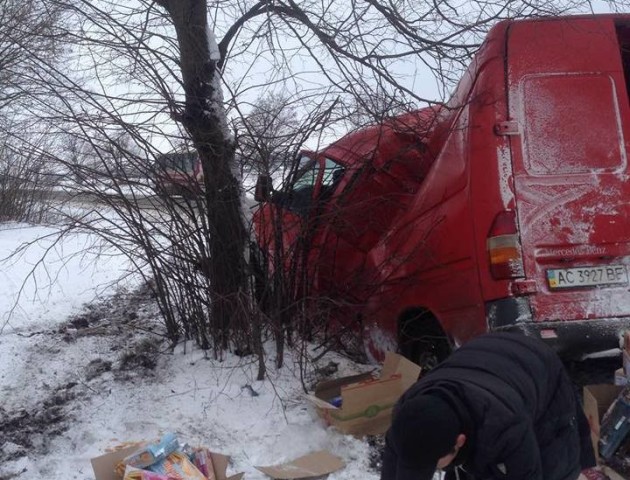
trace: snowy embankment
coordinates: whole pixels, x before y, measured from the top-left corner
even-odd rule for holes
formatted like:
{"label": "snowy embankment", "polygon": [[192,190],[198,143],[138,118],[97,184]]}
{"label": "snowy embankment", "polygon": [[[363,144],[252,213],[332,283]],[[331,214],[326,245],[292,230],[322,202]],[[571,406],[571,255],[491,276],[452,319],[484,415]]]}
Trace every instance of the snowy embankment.
{"label": "snowy embankment", "polygon": [[[279,371],[273,370],[273,354],[269,352],[269,380],[255,381],[257,366],[252,358],[229,355],[222,361],[210,359],[190,343],[181,344],[171,351],[160,335],[155,303],[145,291],[127,273],[127,260],[96,248],[84,254],[85,246],[96,247],[93,237],[78,233],[53,244],[52,238],[36,242],[21,255],[0,265],[0,447],[0,479],[88,480],[93,478],[89,459],[122,442],[156,438],[171,430],[182,440],[233,456],[230,472],[244,471],[246,480],[266,478],[253,466],[275,464],[322,448],[342,457],[348,466],[328,478],[373,480],[379,476],[370,466],[370,449],[368,443],[327,428],[304,400],[300,376],[294,357],[287,359],[287,366]],[[0,257],[4,258],[24,242],[52,233],[52,229],[14,224],[0,227]],[[361,368],[331,354],[322,363],[339,362],[339,375],[354,373]],[[47,261],[37,265],[44,251],[50,249]],[[307,375],[307,383],[315,378]]]}

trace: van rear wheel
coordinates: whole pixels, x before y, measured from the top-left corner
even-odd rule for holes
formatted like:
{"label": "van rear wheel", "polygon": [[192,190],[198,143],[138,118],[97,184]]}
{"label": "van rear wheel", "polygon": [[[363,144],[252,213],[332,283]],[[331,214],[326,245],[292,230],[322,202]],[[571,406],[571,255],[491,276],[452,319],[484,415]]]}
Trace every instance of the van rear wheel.
{"label": "van rear wheel", "polygon": [[450,341],[436,318],[429,311],[422,309],[415,309],[403,313],[399,320],[399,350],[402,355],[421,366],[424,372],[431,370],[452,353],[452,347]]}

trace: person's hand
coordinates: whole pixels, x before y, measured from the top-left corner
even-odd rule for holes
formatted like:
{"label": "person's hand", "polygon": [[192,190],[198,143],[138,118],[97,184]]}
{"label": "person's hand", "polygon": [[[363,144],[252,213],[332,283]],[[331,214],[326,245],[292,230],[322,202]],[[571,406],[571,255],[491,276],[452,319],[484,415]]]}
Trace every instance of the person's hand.
{"label": "person's hand", "polygon": [[578,477],[578,480],[610,480],[610,477],[609,477],[597,467],[586,469],[582,471],[580,477]]}

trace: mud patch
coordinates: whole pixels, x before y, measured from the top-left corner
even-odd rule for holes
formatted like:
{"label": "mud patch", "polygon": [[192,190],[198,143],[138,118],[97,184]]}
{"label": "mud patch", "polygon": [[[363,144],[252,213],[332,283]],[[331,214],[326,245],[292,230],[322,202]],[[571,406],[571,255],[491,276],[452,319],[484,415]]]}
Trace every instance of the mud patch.
{"label": "mud patch", "polygon": [[144,369],[153,370],[157,364],[155,359],[145,354],[139,353],[130,352],[123,355],[120,366],[120,370],[125,371],[136,370],[140,368]]}
{"label": "mud patch", "polygon": [[[162,336],[152,335],[151,330],[160,328],[154,319],[158,317],[156,304],[149,290],[145,287],[130,293],[122,292],[104,301],[88,305],[82,313],[71,318],[65,323],[51,331],[39,332],[42,340],[33,346],[29,356],[29,364],[38,374],[27,380],[41,383],[40,394],[37,398],[18,396],[0,405],[0,466],[27,457],[47,454],[54,439],[68,430],[73,423],[78,400],[85,401],[103,391],[102,386],[113,380],[124,381],[152,372],[158,363]],[[46,360],[61,354],[68,349],[74,349],[74,363],[47,369]],[[0,469],[0,480],[4,480],[19,475],[18,471],[7,472]],[[96,345],[97,351],[89,350]],[[15,372],[24,375],[28,372]]]}
{"label": "mud patch", "polygon": [[112,370],[112,363],[113,362],[101,359],[97,359],[91,361],[87,366],[85,370],[85,377],[88,381],[98,377],[105,373]]}
{"label": "mud patch", "polygon": [[77,396],[73,391],[76,384],[69,384],[58,388],[39,406],[29,410],[23,409],[16,412],[11,412],[0,406],[0,446],[0,462],[9,461],[25,455],[33,449],[46,453],[50,438],[63,433],[68,427],[66,421],[69,417],[66,408],[67,404]]}

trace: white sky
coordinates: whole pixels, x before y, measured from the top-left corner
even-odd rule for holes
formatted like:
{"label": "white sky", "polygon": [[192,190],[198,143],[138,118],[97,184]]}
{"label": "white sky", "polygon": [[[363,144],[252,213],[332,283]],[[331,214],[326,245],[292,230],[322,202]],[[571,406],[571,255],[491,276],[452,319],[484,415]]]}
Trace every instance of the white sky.
{"label": "white sky", "polygon": [[[277,85],[254,88],[258,85],[268,84],[270,79],[278,82],[280,75],[272,72],[276,58],[267,51],[256,57],[253,53],[241,55],[229,60],[224,78],[226,83],[233,88],[237,84],[246,93],[238,97],[244,111],[246,111],[253,105],[260,94],[268,90],[279,90]],[[400,83],[420,97],[439,102],[447,100],[455,85],[444,85],[441,80],[435,77],[435,73],[427,66],[421,57],[405,57],[391,64],[388,70],[397,76]],[[288,81],[289,88],[281,87],[281,91],[301,90],[307,95],[310,88],[316,88],[327,83],[320,71],[314,57],[304,54],[292,57],[288,66],[290,70],[297,73],[296,82]],[[318,149],[340,137],[348,130],[342,125],[336,125],[331,131],[325,132],[323,138],[310,138],[307,147],[311,149]],[[299,43],[294,37],[286,36],[277,39],[277,45],[289,50],[299,48]],[[592,1],[593,13],[606,13],[611,12],[610,2],[603,0]],[[218,25],[229,23],[229,19],[224,19],[220,12],[212,12]],[[302,110],[308,111],[315,99],[308,100],[306,96]],[[465,11],[467,2],[461,2],[460,12]],[[423,57],[429,64],[434,65],[433,60]],[[218,39],[221,40],[221,28],[218,28]],[[238,39],[233,50],[238,51]],[[229,16],[230,12],[223,12],[224,16]],[[325,57],[317,57],[318,61]],[[451,6],[457,2],[450,2]]]}
{"label": "white sky", "polygon": [[[224,73],[224,97],[227,101],[236,94],[241,112],[248,112],[260,96],[272,91],[281,91],[295,98],[297,110],[307,115],[323,97],[323,89],[331,83],[324,78],[317,61],[323,62],[323,67],[332,72],[336,69],[331,58],[317,49],[315,58],[299,48],[299,43],[295,36],[277,32],[272,45],[265,42],[246,43],[252,30],[260,24],[259,18],[247,23],[245,28],[232,44],[231,55]],[[392,62],[386,70],[396,76],[403,86],[421,97],[437,101],[446,100],[452,89],[452,85],[442,89],[440,82],[418,55]],[[118,79],[107,78],[106,74],[121,68],[120,75],[129,71],[130,65],[120,63],[120,58],[97,58],[101,62],[99,67],[100,79],[109,92],[132,98],[149,99],[156,96],[155,92],[146,95],[144,86],[137,83],[130,84]],[[171,133],[177,130],[174,122],[164,114],[152,119],[153,107],[138,106],[126,108],[128,121],[139,121],[143,129],[153,126]],[[210,12],[210,17],[214,19],[217,41],[221,40],[227,27],[239,13],[233,5],[251,6],[251,2],[215,3],[220,6]],[[343,135],[348,127],[338,123],[325,131],[322,138],[310,137],[307,148],[318,149]],[[152,142],[160,151],[169,151],[174,147],[157,133],[152,136]],[[601,13],[609,11],[609,2],[598,0],[594,4],[594,12]],[[165,72],[162,78],[168,88],[177,90],[177,82]],[[460,2],[458,14],[466,14],[466,2]],[[75,67],[88,64],[93,58],[83,58]],[[103,24],[88,26],[88,31],[96,32]],[[350,4],[335,0],[335,8]],[[333,88],[330,98],[335,98],[341,93]],[[119,8],[131,9],[135,4],[131,3]],[[159,45],[159,41],[155,39],[150,42],[155,46]],[[287,56],[283,58],[279,53],[281,48]],[[167,48],[164,53],[176,54]],[[333,12],[339,17],[344,12]],[[127,13],[131,10],[125,10],[122,19]],[[396,49],[404,48],[399,45]]]}

